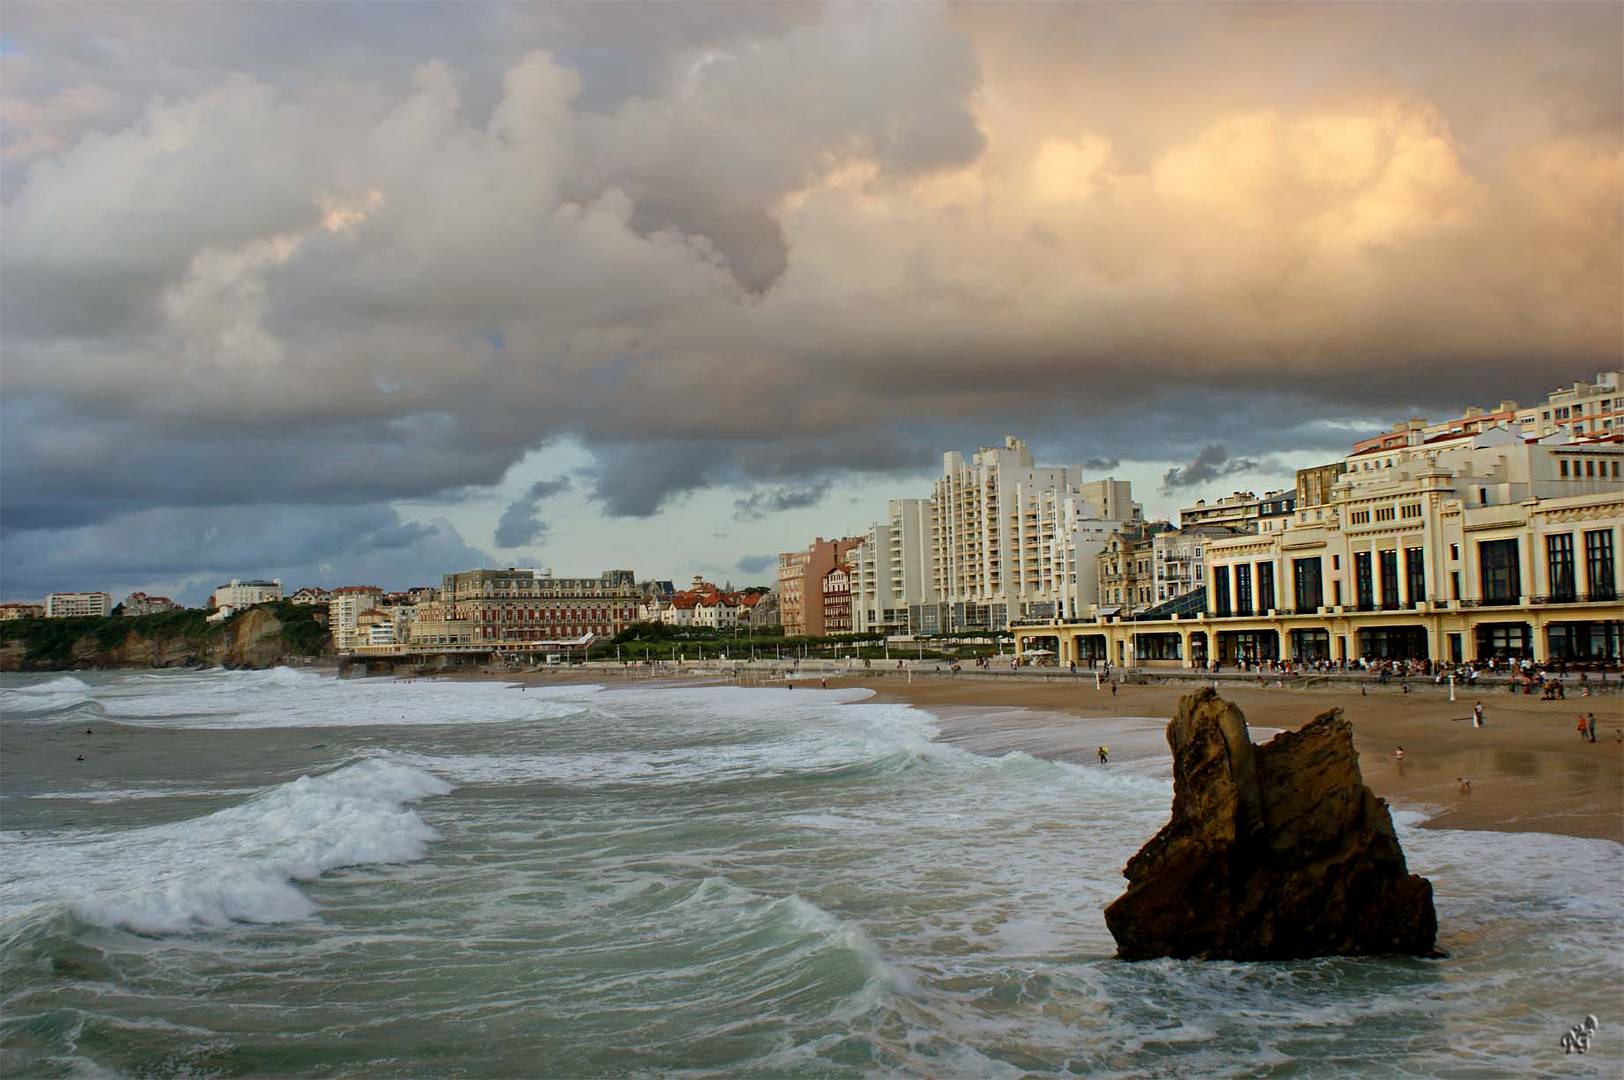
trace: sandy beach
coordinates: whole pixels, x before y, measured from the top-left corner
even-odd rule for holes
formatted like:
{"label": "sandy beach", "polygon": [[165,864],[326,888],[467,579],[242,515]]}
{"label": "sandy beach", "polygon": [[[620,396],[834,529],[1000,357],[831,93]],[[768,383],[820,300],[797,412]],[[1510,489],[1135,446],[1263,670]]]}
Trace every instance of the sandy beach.
{"label": "sandy beach", "polygon": [[[1331,708],[1341,708],[1353,725],[1365,780],[1396,807],[1427,811],[1429,827],[1550,833],[1624,841],[1624,744],[1617,736],[1624,723],[1624,700],[1615,695],[1547,702],[1497,689],[1451,702],[1431,688],[1411,694],[1248,687],[1229,683],[1219,691],[1239,705],[1253,728],[1294,729]],[[1116,696],[1087,680],[1050,682],[923,676],[912,680],[876,673],[827,680],[828,688],[861,687],[874,691],[876,701],[908,703],[937,715],[944,739],[984,754],[1020,751],[1048,759],[1090,763],[1101,740],[1089,721],[1128,716],[1170,717],[1187,685],[1121,685]],[[508,677],[543,685],[570,682],[622,683],[613,671],[579,671]],[[1594,711],[1599,725],[1596,744],[1580,738],[1575,729],[1578,715]],[[1484,702],[1486,727],[1473,728],[1469,716],[1474,699]],[[1393,755],[1398,745],[1406,752],[1401,766]],[[1470,793],[1461,791],[1459,777],[1470,779]]]}
{"label": "sandy beach", "polygon": [[[1371,788],[1397,806],[1437,810],[1427,824],[1433,827],[1557,833],[1624,841],[1624,745],[1614,735],[1622,722],[1619,698],[1610,696],[1549,702],[1503,693],[1449,702],[1446,696],[1418,693],[1407,695],[1230,688],[1219,691],[1239,705],[1252,727],[1295,729],[1330,708],[1340,708],[1353,725],[1363,773]],[[904,701],[939,714],[949,740],[973,739],[979,749],[990,749],[988,723],[996,723],[1008,749],[1072,761],[1090,761],[1099,740],[1090,734],[1088,719],[1122,716],[1171,716],[1186,687],[1123,685],[1115,696],[1088,683],[1011,685],[943,679],[857,681],[829,685],[870,685],[881,700]],[[1579,713],[1596,712],[1599,740],[1592,745],[1574,730]],[[1483,700],[1487,724],[1476,730],[1469,720],[1472,700]],[[1471,779],[1470,794],[1461,791],[1458,776]],[[1406,752],[1401,766],[1393,755],[1398,745]],[[1016,706],[1023,712],[982,713]],[[1072,717],[1072,724],[1054,723],[1056,717]]]}

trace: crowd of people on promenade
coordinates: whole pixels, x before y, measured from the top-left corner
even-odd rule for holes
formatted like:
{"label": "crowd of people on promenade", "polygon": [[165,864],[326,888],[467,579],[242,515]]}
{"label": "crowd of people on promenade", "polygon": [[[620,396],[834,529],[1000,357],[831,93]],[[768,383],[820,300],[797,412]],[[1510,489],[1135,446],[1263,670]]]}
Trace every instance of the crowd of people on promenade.
{"label": "crowd of people on promenade", "polygon": [[[1605,665],[1571,665],[1564,662],[1538,663],[1528,659],[1517,660],[1498,657],[1489,659],[1451,663],[1424,658],[1404,659],[1364,658],[1336,660],[1323,659],[1306,661],[1243,657],[1233,662],[1234,669],[1242,673],[1293,675],[1366,673],[1375,675],[1382,681],[1393,678],[1431,678],[1440,683],[1452,676],[1461,681],[1475,682],[1480,675],[1510,675],[1514,680],[1531,679],[1539,686],[1542,680],[1577,678],[1579,686],[1588,686],[1591,681],[1608,681],[1611,668]],[[1223,662],[1212,660],[1203,665],[1203,670],[1216,674],[1224,669]],[[1615,674],[1615,681],[1624,676]]]}
{"label": "crowd of people on promenade", "polygon": [[[1448,662],[1427,658],[1399,659],[1372,658],[1299,660],[1243,656],[1227,661],[1212,659],[1191,661],[1189,669],[1214,674],[1230,671],[1246,674],[1298,677],[1314,675],[1367,674],[1384,683],[1395,678],[1430,678],[1441,684],[1452,676],[1459,682],[1473,684],[1482,676],[1508,677],[1520,687],[1528,680],[1538,689],[1555,680],[1572,680],[1581,690],[1597,682],[1624,682],[1624,664],[1572,664],[1561,661],[1546,662],[1500,657],[1483,660]],[[1071,673],[1100,671],[1109,674],[1116,666],[1110,660],[1070,661],[1063,666]],[[1002,659],[1012,668],[1044,665],[1042,660],[1016,656],[1004,658],[980,657],[973,661],[977,668],[991,668],[995,659]]]}

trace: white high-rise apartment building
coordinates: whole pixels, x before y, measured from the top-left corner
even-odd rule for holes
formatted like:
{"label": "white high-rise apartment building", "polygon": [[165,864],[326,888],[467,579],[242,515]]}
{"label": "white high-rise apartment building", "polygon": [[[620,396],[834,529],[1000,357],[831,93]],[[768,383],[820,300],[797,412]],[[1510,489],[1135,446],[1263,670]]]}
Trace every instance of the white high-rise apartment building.
{"label": "white high-rise apartment building", "polygon": [[1106,480],[1084,483],[1079,467],[1037,467],[1025,443],[1011,435],[1000,447],[981,448],[967,464],[961,453],[944,454],[944,470],[929,500],[899,500],[890,504],[889,520],[872,527],[852,559],[854,628],[861,631],[906,629],[918,635],[974,628],[1001,629],[1013,619],[1071,617],[1097,600],[1094,559],[1117,528],[1142,516],[1126,481]]}
{"label": "white high-rise apartment building", "polygon": [[84,617],[88,616],[105,617],[111,613],[113,602],[111,595],[105,592],[69,592],[47,594],[44,613],[46,618]]}
{"label": "white high-rise apartment building", "polygon": [[1141,512],[1126,481],[1107,480],[1084,484],[1080,467],[1037,467],[1023,441],[1010,435],[1001,447],[980,448],[967,465],[959,453],[944,454],[944,475],[936,483],[933,499],[934,588],[947,610],[944,629],[981,626],[1000,629],[1013,619],[1070,616],[1092,601],[1093,575],[1086,570],[1112,530],[1103,525],[1139,519]]}
{"label": "white high-rise apartment building", "polygon": [[337,652],[347,652],[362,644],[367,644],[368,631],[362,629],[360,617],[363,613],[379,609],[382,605],[382,589],[372,586],[344,586],[332,590],[328,604],[328,627]]}
{"label": "white high-rise apartment building", "polygon": [[888,520],[871,525],[860,546],[846,557],[851,568],[852,627],[855,632],[906,632],[910,625],[910,609],[934,599],[931,589],[931,502],[925,499],[901,499],[888,502]]}

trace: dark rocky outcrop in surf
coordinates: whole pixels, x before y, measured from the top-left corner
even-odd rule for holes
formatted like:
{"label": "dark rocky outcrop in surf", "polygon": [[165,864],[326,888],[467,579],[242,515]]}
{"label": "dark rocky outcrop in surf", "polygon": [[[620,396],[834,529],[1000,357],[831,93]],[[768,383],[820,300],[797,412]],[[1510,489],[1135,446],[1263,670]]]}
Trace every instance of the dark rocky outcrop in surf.
{"label": "dark rocky outcrop in surf", "polygon": [[1264,746],[1253,746],[1242,711],[1208,689],[1184,697],[1167,733],[1173,756],[1175,790],[1171,821],[1127,863],[1128,890],[1104,911],[1121,959],[1176,958],[1276,960],[1328,955],[1434,955],[1437,926],[1430,881],[1409,873],[1386,806],[1363,782],[1349,724],[1338,709],[1323,713],[1299,730],[1280,734]]}

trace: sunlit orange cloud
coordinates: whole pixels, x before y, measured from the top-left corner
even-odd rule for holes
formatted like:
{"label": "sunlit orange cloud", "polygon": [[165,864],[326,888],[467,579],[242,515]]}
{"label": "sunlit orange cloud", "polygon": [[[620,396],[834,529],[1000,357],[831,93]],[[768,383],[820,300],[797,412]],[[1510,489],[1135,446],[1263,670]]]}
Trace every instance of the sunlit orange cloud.
{"label": "sunlit orange cloud", "polygon": [[[1622,347],[1624,157],[1620,131],[1605,124],[1569,124],[1559,100],[1541,123],[1517,103],[1516,140],[1470,111],[1460,126],[1442,102],[1458,102],[1456,83],[1492,76],[1475,68],[1432,80],[1436,101],[1410,80],[1372,73],[1350,62],[1375,42],[1372,12],[1196,14],[1208,33],[1128,72],[1116,56],[1104,71],[1060,63],[1068,49],[1030,22],[1086,38],[1106,9],[1087,6],[1022,22],[1019,33],[981,9],[957,16],[981,47],[982,81],[973,103],[986,150],[966,167],[899,179],[851,162],[784,200],[780,210],[792,253],[783,306],[803,287],[830,305],[856,304],[861,296],[907,297],[886,309],[892,321],[878,351],[854,334],[845,342],[857,376],[869,357],[900,339],[938,337],[1020,367],[1109,378],[1114,369],[1184,375],[1219,367],[1239,378],[1262,372],[1358,370],[1398,378],[1430,377],[1427,364],[1455,365],[1521,354],[1613,361]],[[1295,54],[1259,69],[1254,41],[1220,67],[1177,64],[1221,52],[1219,39],[1271,27],[1295,40],[1262,50]],[[1309,92],[1289,92],[1316,63],[1324,70]],[[1337,32],[1364,43],[1338,60]],[[986,367],[985,383],[994,388],[1007,368]],[[1479,42],[1478,62],[1496,54]]]}

